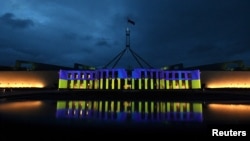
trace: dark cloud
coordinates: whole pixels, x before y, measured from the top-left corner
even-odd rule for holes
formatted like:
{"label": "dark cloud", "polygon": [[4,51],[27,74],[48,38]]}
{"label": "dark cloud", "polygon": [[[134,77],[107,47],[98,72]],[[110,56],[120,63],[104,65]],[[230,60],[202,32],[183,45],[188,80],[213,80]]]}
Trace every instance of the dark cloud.
{"label": "dark cloud", "polygon": [[6,13],[0,17],[0,22],[1,24],[9,26],[15,28],[26,28],[34,25],[34,22],[32,20],[28,19],[19,19],[14,17],[16,16],[12,13]]}
{"label": "dark cloud", "polygon": [[[96,66],[102,66],[106,64],[126,47],[126,35],[125,31],[127,27],[130,29],[130,46],[132,50],[154,67],[161,67],[167,65],[182,63],[186,66],[190,66],[215,63],[220,61],[237,60],[244,60],[250,64],[249,48],[250,28],[250,1],[248,0],[153,0],[145,0],[141,1],[129,0],[123,0],[119,1],[113,0],[92,0],[94,1],[80,0],[71,1],[67,0],[39,0],[26,2],[26,0],[21,0],[17,1],[4,1],[0,6],[0,24],[0,56],[7,59],[2,59],[0,63],[6,65],[11,64],[17,59],[24,59],[61,65],[72,66],[74,62]],[[129,52],[126,52],[118,63],[119,66],[138,66],[137,62]],[[133,20],[136,24],[132,25],[126,22],[128,17]],[[19,30],[21,27],[27,30]]]}
{"label": "dark cloud", "polygon": [[110,46],[108,42],[104,40],[101,40],[97,42],[96,45],[97,46],[106,46],[106,47]]}
{"label": "dark cloud", "polygon": [[69,33],[65,33],[63,36],[64,39],[69,40],[76,40],[78,37],[79,36],[75,33],[71,33],[73,32]]}
{"label": "dark cloud", "polygon": [[234,42],[227,46],[229,48],[225,54],[225,56],[229,56],[232,55],[237,56],[243,54],[250,54],[250,50],[249,45],[250,47],[250,41],[244,41],[244,39],[241,43],[241,41]]}

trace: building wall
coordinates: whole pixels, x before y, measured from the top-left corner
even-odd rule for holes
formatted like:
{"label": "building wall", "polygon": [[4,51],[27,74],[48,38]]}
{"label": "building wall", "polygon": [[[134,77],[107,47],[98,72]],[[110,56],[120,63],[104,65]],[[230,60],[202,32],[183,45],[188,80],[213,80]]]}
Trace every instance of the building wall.
{"label": "building wall", "polygon": [[52,88],[57,87],[59,77],[58,72],[59,71],[0,71],[0,88]]}
{"label": "building wall", "polygon": [[156,69],[136,69],[128,71],[124,69],[105,69],[103,70],[86,71],[80,70],[60,70],[59,75],[59,89],[110,89],[108,90],[115,89],[145,89],[143,90],[149,89],[153,90],[154,89],[201,89],[200,76],[200,70],[175,71],[171,71]]}
{"label": "building wall", "polygon": [[[32,88],[58,88],[59,72],[57,71],[0,71],[0,88],[27,88],[31,87]],[[250,88],[250,71],[201,71],[200,74],[200,83],[205,85],[206,88]],[[67,81],[69,80],[64,80]]]}
{"label": "building wall", "polygon": [[205,87],[208,88],[250,88],[250,71],[201,71],[201,75],[200,73],[201,79],[201,83],[202,85],[205,84]]}

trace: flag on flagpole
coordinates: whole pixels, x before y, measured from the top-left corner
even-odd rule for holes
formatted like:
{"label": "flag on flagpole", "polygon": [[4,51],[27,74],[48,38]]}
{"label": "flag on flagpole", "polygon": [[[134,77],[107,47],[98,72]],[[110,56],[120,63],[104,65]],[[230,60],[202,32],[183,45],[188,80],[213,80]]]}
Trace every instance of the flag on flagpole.
{"label": "flag on flagpole", "polygon": [[128,19],[128,23],[132,23],[130,24],[135,25],[135,22],[130,19]]}

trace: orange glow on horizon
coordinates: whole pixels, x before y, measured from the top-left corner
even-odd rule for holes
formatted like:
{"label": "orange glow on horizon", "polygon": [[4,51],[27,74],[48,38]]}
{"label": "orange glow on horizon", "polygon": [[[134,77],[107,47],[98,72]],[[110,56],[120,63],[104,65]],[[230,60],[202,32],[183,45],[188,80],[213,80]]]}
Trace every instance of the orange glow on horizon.
{"label": "orange glow on horizon", "polygon": [[50,87],[54,87],[54,84],[58,82],[58,72],[56,71],[1,71],[0,76],[0,88],[41,88]]}
{"label": "orange glow on horizon", "polygon": [[250,71],[205,71],[201,72],[201,82],[208,88],[250,88]]}
{"label": "orange glow on horizon", "polygon": [[1,82],[0,84],[0,88],[44,88],[44,84],[42,84],[42,83],[38,81],[38,82],[33,81],[29,81],[27,82]]}
{"label": "orange glow on horizon", "polygon": [[250,88],[250,83],[245,81],[246,80],[239,82],[235,81],[237,82],[229,81],[221,81],[215,82],[211,81],[213,82],[208,82],[206,85],[207,88]]}
{"label": "orange glow on horizon", "polygon": [[30,110],[39,108],[42,104],[42,102],[40,101],[22,101],[20,102],[9,102],[0,104],[0,110],[1,112],[4,111],[6,112],[18,110],[19,111],[26,110]]}

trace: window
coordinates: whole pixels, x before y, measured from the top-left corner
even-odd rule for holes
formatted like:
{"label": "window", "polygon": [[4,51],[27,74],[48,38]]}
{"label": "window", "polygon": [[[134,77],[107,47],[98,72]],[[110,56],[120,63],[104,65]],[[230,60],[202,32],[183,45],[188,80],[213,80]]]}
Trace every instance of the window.
{"label": "window", "polygon": [[141,71],[141,78],[145,78],[145,76],[144,71]]}
{"label": "window", "polygon": [[169,77],[171,80],[172,76],[172,73],[169,73]]}
{"label": "window", "polygon": [[169,83],[169,88],[172,89],[173,87],[172,80],[170,80]]}
{"label": "window", "polygon": [[150,78],[151,78],[151,75],[149,71],[147,71],[147,77]]}
{"label": "window", "polygon": [[184,79],[185,77],[185,73],[182,72],[181,74],[181,78]]}
{"label": "window", "polygon": [[103,72],[103,78],[107,78],[106,73],[107,72]]}
{"label": "window", "polygon": [[177,80],[175,81],[176,87],[177,88],[179,88],[179,80]]}
{"label": "window", "polygon": [[114,72],[115,78],[118,78],[118,71],[116,71]]}
{"label": "window", "polygon": [[78,78],[78,74],[76,73],[74,74],[74,78],[78,79],[76,78]]}
{"label": "window", "polygon": [[179,77],[178,73],[175,73],[175,78],[179,78]]}
{"label": "window", "polygon": [[153,72],[153,78],[156,79],[156,72]]}
{"label": "window", "polygon": [[186,88],[185,80],[182,80],[182,88],[186,89],[184,88]]}
{"label": "window", "polygon": [[109,79],[113,78],[112,77],[112,72],[111,70],[108,74]]}
{"label": "window", "polygon": [[68,73],[68,78],[71,79],[72,78],[72,74],[70,73]]}

